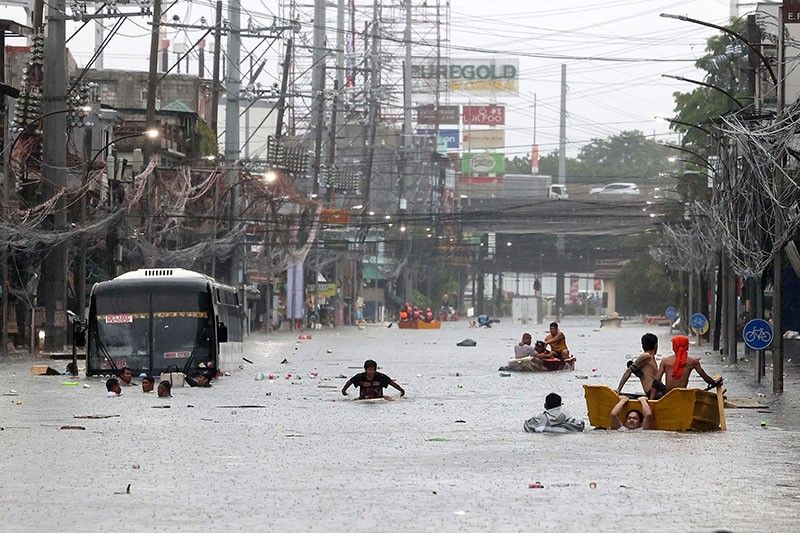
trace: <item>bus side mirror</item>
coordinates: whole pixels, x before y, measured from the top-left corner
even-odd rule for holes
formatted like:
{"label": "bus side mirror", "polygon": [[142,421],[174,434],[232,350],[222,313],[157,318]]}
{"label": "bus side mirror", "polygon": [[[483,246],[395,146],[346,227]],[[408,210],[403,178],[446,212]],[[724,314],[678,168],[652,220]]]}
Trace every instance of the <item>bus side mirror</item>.
{"label": "bus side mirror", "polygon": [[219,322],[217,328],[217,338],[218,342],[228,342],[228,333],[227,326],[223,322]]}

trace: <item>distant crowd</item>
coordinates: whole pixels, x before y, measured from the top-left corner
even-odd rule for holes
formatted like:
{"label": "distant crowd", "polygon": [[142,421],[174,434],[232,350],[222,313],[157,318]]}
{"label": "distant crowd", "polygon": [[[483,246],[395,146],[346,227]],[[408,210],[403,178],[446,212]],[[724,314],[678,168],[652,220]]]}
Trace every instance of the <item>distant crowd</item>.
{"label": "distant crowd", "polygon": [[[111,378],[106,381],[107,397],[118,397],[122,394],[123,388],[132,387],[136,387],[139,385],[133,381],[134,373],[130,367],[123,367],[117,374],[117,378]],[[156,380],[153,376],[145,375],[141,375],[141,388],[143,393],[150,394],[155,390],[159,398],[167,398],[172,397],[172,382],[165,379],[160,379],[156,387]],[[211,383],[214,378],[213,372],[209,371],[195,373],[193,376],[186,376],[185,381],[192,387],[211,387]]]}

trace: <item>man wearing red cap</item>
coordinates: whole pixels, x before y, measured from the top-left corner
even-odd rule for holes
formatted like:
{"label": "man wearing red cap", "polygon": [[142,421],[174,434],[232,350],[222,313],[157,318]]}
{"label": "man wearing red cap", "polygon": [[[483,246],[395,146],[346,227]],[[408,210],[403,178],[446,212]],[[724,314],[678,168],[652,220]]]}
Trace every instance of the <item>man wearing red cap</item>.
{"label": "man wearing red cap", "polygon": [[[650,392],[650,399],[656,399],[657,389],[662,388],[667,391],[677,388],[687,388],[690,375],[693,369],[710,385],[716,385],[715,380],[706,373],[700,364],[700,358],[693,358],[688,356],[689,342],[689,338],[681,335],[672,338],[672,342],[674,354],[663,359],[660,364],[657,376],[653,383],[653,387]],[[666,387],[661,382],[662,376],[666,375]]]}

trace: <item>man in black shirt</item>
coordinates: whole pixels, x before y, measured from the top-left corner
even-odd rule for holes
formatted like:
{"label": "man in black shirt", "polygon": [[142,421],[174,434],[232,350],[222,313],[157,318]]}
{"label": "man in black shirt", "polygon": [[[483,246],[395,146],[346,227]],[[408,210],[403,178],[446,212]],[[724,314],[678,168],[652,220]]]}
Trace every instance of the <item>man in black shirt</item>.
{"label": "man in black shirt", "polygon": [[372,360],[367,360],[364,364],[365,371],[354,376],[347,381],[342,390],[342,394],[346,396],[348,388],[352,385],[360,389],[359,399],[375,399],[383,397],[383,389],[390,385],[399,391],[401,398],[405,393],[404,389],[393,380],[384,374],[377,372],[377,363]]}

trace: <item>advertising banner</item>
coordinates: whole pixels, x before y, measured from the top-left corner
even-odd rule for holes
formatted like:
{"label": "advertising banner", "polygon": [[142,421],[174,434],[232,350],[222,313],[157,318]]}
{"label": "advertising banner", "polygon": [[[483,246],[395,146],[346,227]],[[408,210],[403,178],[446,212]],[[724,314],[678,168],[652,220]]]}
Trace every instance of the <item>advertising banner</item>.
{"label": "advertising banner", "polygon": [[537,144],[533,144],[531,152],[531,173],[534,175],[538,174],[539,168],[539,147]]}
{"label": "advertising banner", "polygon": [[484,149],[493,150],[498,150],[505,147],[505,130],[501,129],[486,129],[480,130],[465,131],[463,134],[463,146],[464,150],[469,151]]}
{"label": "advertising banner", "polygon": [[459,124],[459,106],[439,106],[438,109],[432,105],[425,105],[417,107],[417,123],[429,125],[432,124]]}
{"label": "advertising banner", "polygon": [[322,209],[320,215],[320,222],[324,224],[335,225],[347,225],[350,221],[350,211],[347,209]]}
{"label": "advertising banner", "polygon": [[503,154],[499,153],[465,153],[462,158],[462,164],[461,169],[463,173],[468,175],[475,174],[490,174],[501,175],[505,174],[505,159]]}
{"label": "advertising banner", "polygon": [[411,75],[415,88],[427,88],[427,92],[431,92],[430,88],[435,86],[453,93],[464,93],[474,95],[487,95],[496,96],[500,95],[517,96],[519,92],[519,59],[505,58],[457,59],[453,58],[446,63],[441,61],[437,68],[436,62],[430,59],[423,60],[412,64]]}
{"label": "advertising banner", "polygon": [[569,299],[571,303],[576,303],[579,291],[579,278],[576,276],[570,276],[570,280]]}
{"label": "advertising banner", "polygon": [[[458,150],[460,145],[459,138],[459,133],[458,129],[439,129],[438,134],[439,140],[443,139],[447,150]],[[436,130],[432,129],[419,129],[415,131],[417,135],[433,136]]]}
{"label": "advertising banner", "polygon": [[463,186],[476,185],[495,185],[499,184],[503,182],[503,176],[461,176],[457,179],[463,190]]}
{"label": "advertising banner", "polygon": [[473,106],[462,106],[463,125],[498,126],[505,125],[505,106],[501,105],[477,105]]}

